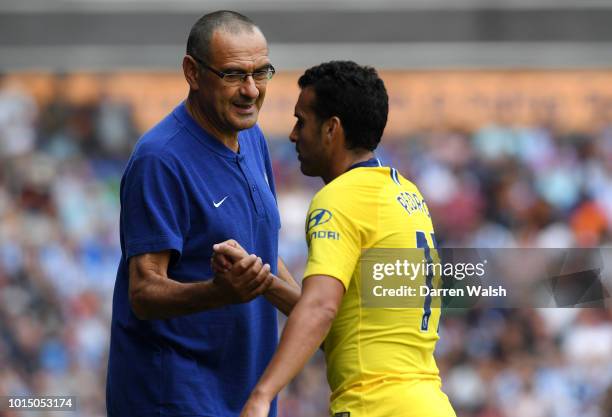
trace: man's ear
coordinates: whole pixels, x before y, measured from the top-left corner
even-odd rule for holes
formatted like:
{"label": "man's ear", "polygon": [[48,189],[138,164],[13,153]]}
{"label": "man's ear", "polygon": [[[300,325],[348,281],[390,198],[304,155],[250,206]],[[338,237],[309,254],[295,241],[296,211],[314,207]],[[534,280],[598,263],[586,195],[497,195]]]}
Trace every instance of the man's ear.
{"label": "man's ear", "polygon": [[323,123],[324,136],[326,140],[330,141],[337,141],[337,138],[344,137],[344,133],[342,124],[340,119],[336,116],[333,116]]}
{"label": "man's ear", "polygon": [[189,85],[191,90],[197,91],[199,88],[200,74],[199,67],[194,59],[190,55],[185,55],[183,59],[182,65],[185,78]]}

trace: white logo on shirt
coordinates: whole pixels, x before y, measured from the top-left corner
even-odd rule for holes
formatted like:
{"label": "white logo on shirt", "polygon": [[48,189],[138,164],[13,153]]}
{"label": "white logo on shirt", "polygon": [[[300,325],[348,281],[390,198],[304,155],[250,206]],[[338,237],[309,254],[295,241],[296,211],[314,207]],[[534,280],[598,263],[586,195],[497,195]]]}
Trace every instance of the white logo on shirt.
{"label": "white logo on shirt", "polygon": [[218,202],[213,201],[213,204],[215,208],[217,208],[223,204],[223,202],[230,196],[225,196],[223,199]]}

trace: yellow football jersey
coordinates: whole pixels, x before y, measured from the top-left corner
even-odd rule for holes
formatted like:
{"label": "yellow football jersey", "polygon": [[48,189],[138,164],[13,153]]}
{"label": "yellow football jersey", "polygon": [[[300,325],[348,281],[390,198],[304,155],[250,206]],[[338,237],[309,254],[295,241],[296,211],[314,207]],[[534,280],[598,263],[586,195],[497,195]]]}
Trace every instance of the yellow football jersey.
{"label": "yellow football jersey", "polygon": [[306,223],[306,232],[309,254],[304,278],[315,275],[329,275],[341,281],[346,291],[337,316],[324,343],[328,380],[331,390],[331,415],[356,417],[455,416],[446,395],[442,393],[438,369],[433,354],[438,335],[437,331],[440,315],[440,299],[431,300],[419,308],[370,308],[363,305],[360,259],[363,250],[373,248],[422,248],[427,252],[434,252],[435,239],[431,218],[424,200],[415,186],[390,167],[361,167],[352,169],[330,182],[317,193],[311,203]]}

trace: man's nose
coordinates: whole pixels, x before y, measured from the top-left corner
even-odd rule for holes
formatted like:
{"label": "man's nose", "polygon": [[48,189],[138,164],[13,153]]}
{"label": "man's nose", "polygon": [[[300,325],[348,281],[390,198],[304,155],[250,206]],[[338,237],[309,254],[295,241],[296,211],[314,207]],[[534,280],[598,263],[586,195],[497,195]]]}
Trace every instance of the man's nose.
{"label": "man's nose", "polygon": [[254,80],[252,76],[248,75],[244,81],[242,82],[240,91],[242,95],[250,98],[255,99],[259,96],[260,92],[256,85]]}

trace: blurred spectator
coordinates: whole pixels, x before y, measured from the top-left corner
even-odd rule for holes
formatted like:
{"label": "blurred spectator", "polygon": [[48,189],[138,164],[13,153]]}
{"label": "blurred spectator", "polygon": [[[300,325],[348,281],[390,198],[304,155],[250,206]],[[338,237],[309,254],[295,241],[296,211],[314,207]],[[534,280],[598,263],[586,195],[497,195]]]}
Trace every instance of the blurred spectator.
{"label": "blurred spectator", "polygon": [[36,134],[35,123],[37,115],[37,106],[33,98],[22,88],[18,85],[8,83],[0,73],[0,161],[5,157],[16,157],[29,152],[35,148]]}

